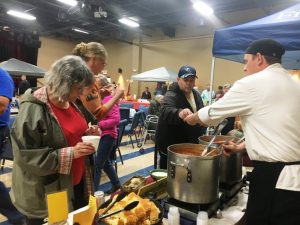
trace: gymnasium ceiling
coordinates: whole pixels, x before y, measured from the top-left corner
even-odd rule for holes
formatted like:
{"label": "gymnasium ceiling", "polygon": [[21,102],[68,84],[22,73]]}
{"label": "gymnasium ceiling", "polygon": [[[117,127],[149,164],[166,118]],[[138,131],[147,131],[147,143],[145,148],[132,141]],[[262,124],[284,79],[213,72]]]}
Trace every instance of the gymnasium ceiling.
{"label": "gymnasium ceiling", "polygon": [[[0,0],[0,27],[9,27],[9,30],[18,33],[30,33],[65,39],[72,41],[88,41],[117,40],[131,43],[134,40],[162,40],[176,38],[188,38],[208,35],[212,35],[215,29],[243,23],[263,17],[286,8],[300,2],[299,0],[205,0],[214,10],[214,18],[208,18],[201,15],[193,9],[192,4],[193,0],[80,0],[77,6],[71,7],[54,0]],[[24,11],[36,16],[36,20],[32,22],[18,19],[6,14],[9,9]],[[140,28],[129,28],[117,21],[124,16],[137,18],[140,24]],[[89,32],[89,34],[78,33],[72,30],[72,28],[79,28]]]}

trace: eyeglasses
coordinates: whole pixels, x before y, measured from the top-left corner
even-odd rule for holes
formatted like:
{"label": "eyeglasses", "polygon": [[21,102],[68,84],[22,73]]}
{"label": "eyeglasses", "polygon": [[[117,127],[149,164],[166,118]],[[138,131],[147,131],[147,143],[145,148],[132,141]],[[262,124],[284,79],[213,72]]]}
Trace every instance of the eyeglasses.
{"label": "eyeglasses", "polygon": [[98,57],[94,56],[93,59],[96,60],[100,60],[100,64],[104,65],[102,66],[107,66],[107,62],[103,60],[105,59]]}

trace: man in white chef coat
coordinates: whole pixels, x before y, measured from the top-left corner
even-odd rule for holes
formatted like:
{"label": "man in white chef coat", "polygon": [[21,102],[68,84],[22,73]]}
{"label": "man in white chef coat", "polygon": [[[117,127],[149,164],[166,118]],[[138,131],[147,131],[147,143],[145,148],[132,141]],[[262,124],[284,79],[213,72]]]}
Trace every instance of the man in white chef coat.
{"label": "man in white chef coat", "polygon": [[271,39],[263,39],[251,43],[244,54],[244,71],[248,76],[236,82],[223,98],[211,105],[203,108],[194,114],[186,115],[185,121],[191,125],[198,123],[208,126],[216,125],[225,118],[240,115],[246,142],[236,145],[232,142],[223,146],[228,154],[246,149],[254,164],[254,168],[250,182],[250,187],[246,213],[246,225],[300,225],[300,116],[300,82],[295,80],[281,65],[281,58],[285,51],[284,47],[279,43]]}

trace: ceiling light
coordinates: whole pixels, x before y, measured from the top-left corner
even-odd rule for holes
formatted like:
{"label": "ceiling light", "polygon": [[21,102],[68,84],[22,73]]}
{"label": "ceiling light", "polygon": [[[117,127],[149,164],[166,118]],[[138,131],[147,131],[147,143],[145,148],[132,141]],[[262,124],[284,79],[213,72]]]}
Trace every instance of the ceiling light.
{"label": "ceiling light", "polygon": [[139,23],[136,22],[128,18],[124,17],[125,18],[122,18],[118,20],[119,22],[131,27],[139,27],[140,26]]}
{"label": "ceiling light", "polygon": [[79,3],[77,1],[73,0],[56,0],[58,1],[65,4],[72,6],[75,6]]}
{"label": "ceiling light", "polygon": [[199,1],[195,3],[194,2],[193,6],[195,10],[204,15],[211,15],[215,12],[214,11],[210,6],[205,3],[201,1]]}
{"label": "ceiling light", "polygon": [[78,28],[72,28],[73,31],[80,32],[80,33],[89,34],[89,32]]}
{"label": "ceiling light", "polygon": [[36,20],[36,17],[30,14],[25,13],[13,10],[9,10],[8,12],[7,10],[7,14],[9,14],[9,15],[24,19],[29,20]]}

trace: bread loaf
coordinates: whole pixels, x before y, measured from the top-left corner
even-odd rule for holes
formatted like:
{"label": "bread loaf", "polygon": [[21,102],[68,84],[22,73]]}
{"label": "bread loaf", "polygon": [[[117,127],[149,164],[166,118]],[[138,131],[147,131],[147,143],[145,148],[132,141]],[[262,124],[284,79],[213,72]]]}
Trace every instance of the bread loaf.
{"label": "bread loaf", "polygon": [[[149,225],[157,223],[159,218],[160,211],[157,207],[154,202],[148,199],[144,199],[137,195],[133,192],[131,192],[124,198],[120,201],[116,203],[115,204],[107,213],[113,212],[123,208],[130,203],[134,201],[139,201],[139,204],[133,209],[129,211],[124,211],[118,214],[116,214],[103,220],[106,224],[113,225]],[[99,210],[99,211],[100,216],[105,209],[105,208]]]}

